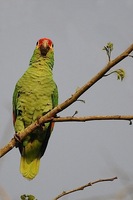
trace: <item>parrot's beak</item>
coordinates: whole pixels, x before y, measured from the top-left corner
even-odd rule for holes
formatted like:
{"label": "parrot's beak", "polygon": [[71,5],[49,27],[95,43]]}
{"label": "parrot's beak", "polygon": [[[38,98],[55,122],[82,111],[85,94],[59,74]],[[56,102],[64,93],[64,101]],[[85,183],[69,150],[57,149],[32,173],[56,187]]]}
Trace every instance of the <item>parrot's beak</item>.
{"label": "parrot's beak", "polygon": [[43,44],[44,48],[47,48],[49,46],[47,40],[44,40]]}
{"label": "parrot's beak", "polygon": [[49,45],[47,44],[42,44],[40,47],[40,49],[42,56],[46,56],[50,49]]}
{"label": "parrot's beak", "polygon": [[48,48],[52,50],[53,50],[53,48],[52,44],[50,45],[46,39],[43,43],[44,48],[48,49],[46,48]]}

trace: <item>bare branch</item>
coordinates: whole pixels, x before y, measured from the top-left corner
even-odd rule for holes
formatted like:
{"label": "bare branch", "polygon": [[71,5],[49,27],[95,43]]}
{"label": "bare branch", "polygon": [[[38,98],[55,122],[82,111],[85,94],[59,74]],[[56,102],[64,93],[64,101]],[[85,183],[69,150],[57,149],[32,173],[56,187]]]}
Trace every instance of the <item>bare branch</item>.
{"label": "bare branch", "polygon": [[94,116],[89,116],[77,117],[71,116],[73,117],[63,117],[53,118],[53,120],[51,121],[56,122],[66,122],[70,121],[69,122],[73,121],[80,122],[90,121],[97,120],[126,120],[130,122],[130,126],[131,124],[131,120],[133,120],[133,115],[109,115],[103,116],[98,115]]}
{"label": "bare branch", "polygon": [[[52,117],[42,121],[44,122],[42,123],[51,122],[49,121],[58,122],[69,122],[67,121],[71,122],[75,121],[76,122],[82,122],[98,120],[124,120],[129,121],[129,125],[132,125],[133,115],[112,115],[100,116],[96,115],[98,116],[89,116],[77,117],[71,116],[73,117],[60,117],[54,118]],[[4,156],[7,152],[11,150],[15,146],[17,142],[15,138],[12,138],[10,142],[7,145],[0,149],[0,157]],[[32,124],[30,130],[30,127],[28,127],[24,130],[25,134],[28,133],[33,132],[31,131],[35,129],[33,128],[39,126],[39,124]],[[21,134],[23,134],[22,132]]]}
{"label": "bare branch", "polygon": [[[108,64],[98,73],[89,81],[75,92],[72,96],[62,103],[53,109],[44,116],[42,117],[38,120],[33,123],[21,132],[17,133],[19,136],[21,142],[29,133],[30,133],[43,123],[49,120],[52,120],[55,115],[63,110],[72,104],[84,93],[99,80],[114,66],[128,56],[133,50],[133,44],[132,44],[122,53],[113,60],[108,62]],[[7,153],[9,151],[16,145],[18,141],[14,138],[4,147],[5,148],[0,149],[0,157],[1,157]]]}
{"label": "bare branch", "polygon": [[56,200],[62,197],[71,193],[77,192],[78,191],[83,190],[87,187],[92,186],[92,185],[100,182],[111,181],[115,181],[113,180],[117,179],[117,177],[112,177],[114,178],[103,179],[95,180],[97,181],[90,182],[84,185],[74,189],[68,191],[64,191],[52,200]]}

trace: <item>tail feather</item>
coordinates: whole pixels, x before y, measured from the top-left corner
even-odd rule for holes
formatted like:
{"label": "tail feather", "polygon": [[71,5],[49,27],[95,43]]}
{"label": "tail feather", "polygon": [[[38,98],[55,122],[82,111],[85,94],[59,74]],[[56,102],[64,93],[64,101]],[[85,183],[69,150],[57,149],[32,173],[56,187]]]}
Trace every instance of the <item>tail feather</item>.
{"label": "tail feather", "polygon": [[22,156],[21,155],[20,166],[20,171],[24,177],[30,180],[32,180],[38,173],[40,164],[40,160],[39,158],[35,158],[33,161],[28,163],[26,158]]}

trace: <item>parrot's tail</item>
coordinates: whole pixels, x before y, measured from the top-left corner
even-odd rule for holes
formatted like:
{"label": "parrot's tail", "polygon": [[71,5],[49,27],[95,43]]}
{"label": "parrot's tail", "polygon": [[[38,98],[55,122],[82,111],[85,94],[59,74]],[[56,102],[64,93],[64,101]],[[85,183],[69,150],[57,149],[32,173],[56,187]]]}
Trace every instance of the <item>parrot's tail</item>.
{"label": "parrot's tail", "polygon": [[38,174],[40,164],[40,160],[39,158],[35,158],[33,161],[28,163],[25,157],[21,156],[20,165],[20,171],[23,176],[28,179],[31,180]]}

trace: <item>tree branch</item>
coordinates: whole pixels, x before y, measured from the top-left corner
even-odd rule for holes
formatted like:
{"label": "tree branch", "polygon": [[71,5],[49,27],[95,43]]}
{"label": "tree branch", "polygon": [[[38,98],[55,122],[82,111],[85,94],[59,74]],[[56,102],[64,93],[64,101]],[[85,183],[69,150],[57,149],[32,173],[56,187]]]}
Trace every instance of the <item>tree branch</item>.
{"label": "tree branch", "polygon": [[[17,133],[19,136],[20,141],[21,141],[30,133],[43,123],[47,121],[52,119],[55,115],[63,110],[69,106],[73,103],[85,92],[99,80],[114,66],[128,56],[133,50],[133,44],[132,44],[122,53],[113,60],[108,62],[108,64],[97,74],[89,81],[75,92],[72,96],[62,103],[53,109],[44,116],[42,117],[38,120],[33,123],[21,132]],[[0,157],[2,157],[4,155],[13,148],[17,143],[17,141],[14,137],[4,148],[0,149]]]}
{"label": "tree branch", "polygon": [[133,120],[133,115],[107,115],[103,116],[97,115],[95,116],[90,116],[76,117],[72,117],[74,116],[70,117],[69,116],[67,117],[61,117],[53,118],[52,121],[55,122],[72,122],[70,121],[83,122],[97,120],[126,120],[130,122],[131,123],[133,122],[130,120]]}
{"label": "tree branch", "polygon": [[54,200],[56,200],[62,197],[71,193],[77,192],[78,191],[83,190],[87,187],[92,186],[92,185],[100,182],[111,181],[115,181],[113,180],[117,179],[117,177],[113,177],[113,178],[104,179],[100,179],[92,182],[90,182],[84,185],[79,187],[72,190],[67,191],[63,191],[63,192],[53,199]]}

